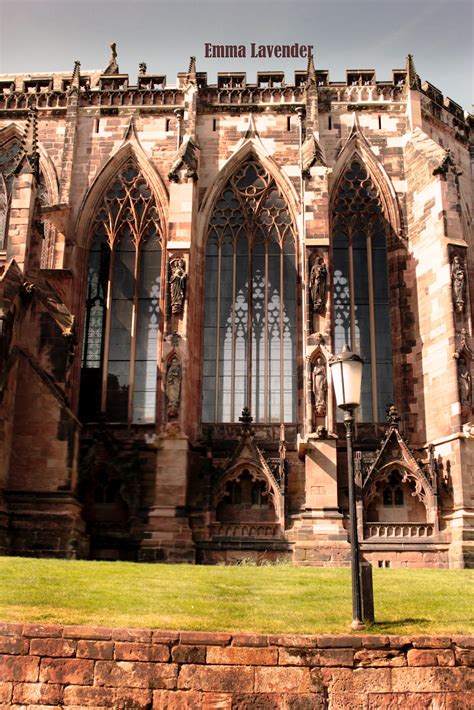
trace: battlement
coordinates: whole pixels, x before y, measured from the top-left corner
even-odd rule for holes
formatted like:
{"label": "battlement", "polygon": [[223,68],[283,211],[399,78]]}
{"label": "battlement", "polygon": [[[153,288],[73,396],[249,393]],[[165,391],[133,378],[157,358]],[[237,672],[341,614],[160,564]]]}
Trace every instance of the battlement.
{"label": "battlement", "polygon": [[10,74],[0,75],[0,112],[24,111],[34,106],[38,109],[66,110],[69,95],[74,84],[79,96],[79,105],[109,108],[133,105],[140,106],[174,107],[184,105],[184,91],[191,82],[197,86],[201,104],[210,106],[289,105],[304,105],[307,88],[311,85],[317,90],[321,111],[330,111],[333,104],[347,104],[379,109],[406,104],[409,88],[421,92],[423,111],[436,119],[459,127],[466,122],[463,108],[428,81],[421,83],[409,56],[406,68],[393,69],[390,80],[378,80],[375,69],[347,69],[344,81],[332,81],[327,69],[314,69],[311,57],[306,70],[295,70],[292,77],[287,77],[282,70],[258,71],[254,83],[248,81],[246,72],[234,71],[218,72],[214,83],[209,81],[207,72],[196,72],[194,57],[187,72],[179,72],[174,84],[167,84],[167,75],[157,72],[149,72],[145,63],[140,63],[137,78],[132,80],[127,73],[120,73],[115,60],[103,71],[97,69],[81,71],[78,61],[73,72]]}

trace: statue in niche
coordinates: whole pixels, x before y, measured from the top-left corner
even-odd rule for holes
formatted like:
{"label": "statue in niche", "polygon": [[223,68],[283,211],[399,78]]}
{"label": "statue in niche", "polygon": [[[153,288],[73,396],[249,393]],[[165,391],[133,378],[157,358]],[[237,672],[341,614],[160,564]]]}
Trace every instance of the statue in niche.
{"label": "statue in niche", "polygon": [[185,295],[186,283],[187,277],[185,267],[185,261],[181,256],[172,260],[170,263],[171,272],[170,279],[171,309],[173,314],[182,314]]}
{"label": "statue in niche", "polygon": [[451,279],[452,277],[452,291],[453,303],[457,312],[461,313],[464,312],[466,287],[466,274],[465,263],[459,256],[455,255],[452,262]]}
{"label": "statue in niche", "polygon": [[327,298],[327,282],[328,272],[323,257],[320,256],[316,258],[311,269],[310,276],[310,291],[313,308],[313,313],[322,313],[325,307]]}
{"label": "statue in niche", "polygon": [[180,363],[177,357],[175,355],[169,364],[166,376],[166,386],[165,391],[167,399],[167,407],[168,417],[171,418],[177,417],[179,408],[182,376],[182,371]]}
{"label": "statue in niche", "polygon": [[461,405],[463,407],[471,407],[472,401],[472,383],[469,363],[465,358],[461,356],[458,361],[458,372],[459,390]]}
{"label": "statue in niche", "polygon": [[313,385],[313,392],[315,400],[315,413],[317,417],[324,417],[326,414],[326,404],[328,387],[326,369],[326,364],[322,357],[318,357],[315,362],[312,375]]}

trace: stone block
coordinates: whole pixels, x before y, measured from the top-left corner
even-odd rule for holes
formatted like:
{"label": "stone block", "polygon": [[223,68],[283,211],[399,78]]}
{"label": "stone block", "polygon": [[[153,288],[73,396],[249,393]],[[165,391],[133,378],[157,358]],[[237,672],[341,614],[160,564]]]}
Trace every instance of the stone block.
{"label": "stone block", "polygon": [[37,655],[47,657],[60,657],[65,658],[74,656],[76,651],[76,641],[67,639],[57,638],[33,638],[30,643],[30,655]]}
{"label": "stone block", "polygon": [[178,645],[172,648],[171,655],[173,662],[191,664],[203,664],[206,660],[206,646]]}
{"label": "stone block", "polygon": [[268,636],[266,635],[251,634],[241,633],[237,633],[232,635],[232,645],[235,646],[260,647],[268,646]]}
{"label": "stone block", "polygon": [[213,645],[217,645],[222,646],[229,645],[232,637],[231,634],[216,632],[204,632],[184,631],[179,634],[179,640],[181,644],[203,644],[208,646]]}
{"label": "stone block", "polygon": [[34,682],[38,680],[40,659],[37,657],[27,657],[29,656],[18,657],[14,655],[5,655],[0,657],[0,676],[2,682],[13,681]]}
{"label": "stone block", "polygon": [[284,693],[297,691],[302,692],[311,690],[311,680],[308,668],[282,667],[271,668],[257,667],[255,670],[255,691],[265,693]]}
{"label": "stone block", "polygon": [[28,653],[29,640],[19,636],[0,636],[0,654],[24,654]]}
{"label": "stone block", "polygon": [[76,654],[77,658],[86,658],[104,660],[109,660],[113,658],[114,647],[114,643],[110,641],[80,640],[77,643],[77,649]]}
{"label": "stone block", "polygon": [[412,649],[408,651],[407,656],[408,666],[455,666],[455,660],[454,653],[452,650],[432,648],[428,650],[422,649]]}
{"label": "stone block", "polygon": [[213,667],[198,665],[186,665],[181,668],[178,680],[178,689],[185,689],[224,692],[250,692],[254,690],[254,679],[255,669],[242,666],[227,666]]}
{"label": "stone block", "polygon": [[114,657],[116,660],[133,661],[144,661],[167,662],[170,657],[170,652],[168,646],[162,645],[140,643],[116,642],[114,648]]}
{"label": "stone block", "polygon": [[93,687],[85,687],[78,685],[68,685],[64,690],[64,706],[70,706],[87,707],[92,706],[115,707],[115,695],[113,690],[109,688]]}
{"label": "stone block", "polygon": [[156,689],[160,688],[171,689],[176,687],[177,671],[178,668],[176,664],[164,664],[141,662],[115,661],[97,661],[95,666],[94,677],[94,684],[99,686],[126,687],[134,687]]}
{"label": "stone block", "polygon": [[277,664],[277,649],[271,648],[232,647],[227,647],[211,646],[207,648],[206,660],[208,664],[231,665],[254,665],[265,666]]}
{"label": "stone block", "polygon": [[21,704],[61,704],[63,696],[63,686],[58,684],[46,683],[19,683],[14,685],[13,692],[13,702]]}
{"label": "stone block", "polygon": [[103,628],[104,627],[81,626],[65,626],[63,632],[63,638],[73,638],[89,640],[110,640],[112,637],[113,629]]}
{"label": "stone block", "polygon": [[46,683],[56,683],[86,685],[91,685],[93,681],[93,669],[94,663],[92,660],[76,659],[58,659],[42,658],[41,662],[39,680]]}

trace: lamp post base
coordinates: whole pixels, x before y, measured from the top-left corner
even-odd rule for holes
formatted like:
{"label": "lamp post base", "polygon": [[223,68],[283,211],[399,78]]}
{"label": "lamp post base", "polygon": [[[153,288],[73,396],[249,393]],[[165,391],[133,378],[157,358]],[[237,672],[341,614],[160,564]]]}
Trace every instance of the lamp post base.
{"label": "lamp post base", "polygon": [[354,619],[351,623],[351,628],[352,630],[357,631],[362,630],[366,628],[366,625],[361,621],[357,619]]}

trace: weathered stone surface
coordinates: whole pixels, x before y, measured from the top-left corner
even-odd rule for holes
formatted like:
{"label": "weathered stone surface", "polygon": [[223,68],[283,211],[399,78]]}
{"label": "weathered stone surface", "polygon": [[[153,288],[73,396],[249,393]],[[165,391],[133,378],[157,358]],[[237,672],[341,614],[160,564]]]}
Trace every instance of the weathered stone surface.
{"label": "weathered stone surface", "polygon": [[48,683],[19,683],[14,686],[13,696],[12,700],[17,703],[29,705],[38,704],[49,705],[61,704],[63,696],[63,686],[58,684]]}
{"label": "weathered stone surface", "polygon": [[287,667],[265,668],[256,667],[255,672],[255,691],[265,693],[284,693],[298,691],[303,692],[311,690],[311,680],[308,668],[293,668]]}
{"label": "weathered stone surface", "polygon": [[454,666],[455,664],[454,652],[452,650],[442,649],[434,649],[427,650],[413,649],[408,651],[407,656],[407,661],[409,666]]}
{"label": "weathered stone surface", "polygon": [[61,657],[65,658],[74,656],[76,652],[76,642],[72,640],[55,638],[42,638],[38,639],[34,638],[30,642],[30,654],[33,655],[57,657]]}
{"label": "weathered stone surface", "polygon": [[114,648],[114,643],[110,641],[82,640],[77,641],[77,649],[76,654],[78,658],[86,658],[104,660],[109,660],[113,658]]}
{"label": "weathered stone surface", "polygon": [[170,652],[168,646],[155,644],[116,642],[114,646],[114,658],[117,660],[146,661],[167,662],[170,657]]}
{"label": "weathered stone surface", "polygon": [[16,681],[35,682],[38,678],[40,658],[23,656],[19,657],[11,655],[0,656],[0,678],[4,681]]}
{"label": "weathered stone surface", "polygon": [[92,684],[94,675],[94,664],[93,660],[52,658],[42,658],[41,661],[39,680],[46,683],[58,683],[84,685],[88,685]]}
{"label": "weathered stone surface", "polygon": [[116,661],[97,661],[95,665],[94,676],[94,684],[117,687],[123,686],[155,689],[156,688],[163,688],[168,689],[176,687],[177,673],[177,664]]}
{"label": "weathered stone surface", "polygon": [[233,665],[257,665],[264,666],[277,664],[277,649],[270,648],[232,647],[215,647],[209,646],[207,650],[206,660],[208,664]]}
{"label": "weathered stone surface", "polygon": [[184,689],[210,691],[235,692],[244,692],[253,691],[254,685],[255,669],[242,666],[220,666],[215,668],[211,666],[191,665],[184,665],[180,671],[178,681],[178,689]]}

